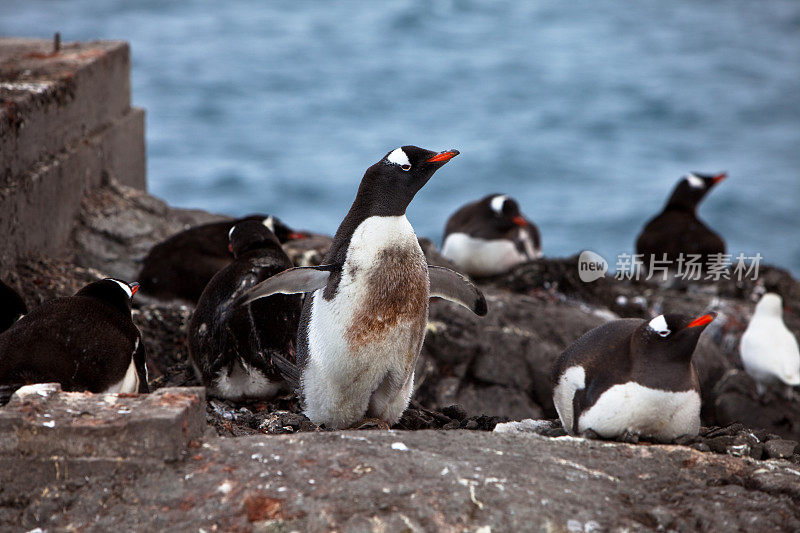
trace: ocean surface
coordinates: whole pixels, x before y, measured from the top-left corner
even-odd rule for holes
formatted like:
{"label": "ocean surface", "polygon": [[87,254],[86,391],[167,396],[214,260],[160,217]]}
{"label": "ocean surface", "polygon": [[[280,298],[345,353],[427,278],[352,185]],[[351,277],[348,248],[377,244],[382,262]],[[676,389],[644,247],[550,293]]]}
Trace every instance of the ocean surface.
{"label": "ocean surface", "polygon": [[254,212],[273,213],[295,227],[332,233],[348,209],[364,170],[393,148],[410,143],[434,150],[457,148],[463,153],[438,172],[412,203],[407,215],[419,234],[439,241],[447,216],[462,204],[496,191],[517,197],[525,214],[541,228],[545,255],[564,256],[588,248],[605,256],[613,268],[617,254],[630,251],[641,226],[660,209],[678,178],[688,171],[727,171],[730,177],[707,196],[699,215],[726,239],[730,253],[756,254],[800,275],[800,1],[561,2],[414,0],[388,2],[81,0],[1,0],[0,35],[50,38],[58,30],[63,40],[122,39],[131,43],[133,104],[147,109],[148,180],[151,191],[173,204],[238,215]]}

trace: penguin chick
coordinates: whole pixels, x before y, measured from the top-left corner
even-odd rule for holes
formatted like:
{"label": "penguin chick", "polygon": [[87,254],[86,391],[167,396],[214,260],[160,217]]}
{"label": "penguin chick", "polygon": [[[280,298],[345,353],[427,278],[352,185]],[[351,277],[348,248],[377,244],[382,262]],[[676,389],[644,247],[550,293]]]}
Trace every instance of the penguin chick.
{"label": "penguin chick", "polygon": [[415,195],[441,166],[458,154],[456,149],[438,153],[413,146],[404,146],[390,152],[366,170],[351,208],[336,232],[331,248],[321,266],[294,268],[270,278],[249,291],[239,302],[244,303],[276,293],[310,293],[304,302],[298,339],[298,359],[301,393],[306,414],[312,422],[332,428],[346,428],[357,424],[366,417],[380,419],[391,425],[397,421],[409,403],[413,388],[414,368],[425,335],[429,297],[435,296],[453,300],[480,315],[486,314],[486,302],[480,291],[455,272],[444,268],[428,266],[415,234],[405,215],[407,207]]}
{"label": "penguin chick", "polygon": [[24,316],[0,336],[0,384],[24,384],[48,382],[59,382],[65,391],[81,391],[115,393],[148,392],[148,382],[145,347],[140,334],[131,317],[131,300],[139,285],[109,278],[87,284],[73,296],[54,299],[45,303]]}
{"label": "penguin chick", "polygon": [[744,369],[756,382],[759,394],[764,394],[766,385],[781,382],[789,387],[787,394],[791,398],[791,387],[800,385],[800,352],[796,338],[784,324],[782,298],[774,293],[765,293],[756,306],[754,313],[742,337],[739,348]]}
{"label": "penguin chick", "polygon": [[666,266],[670,272],[676,273],[679,267],[677,261],[682,253],[685,261],[690,259],[689,255],[699,255],[697,262],[700,266],[698,273],[706,272],[706,265],[714,260],[713,255],[725,253],[725,243],[722,238],[697,217],[697,206],[712,188],[726,178],[727,174],[707,175],[691,173],[681,178],[663,210],[646,224],[636,242],[636,252],[642,256],[643,267],[646,271],[653,261],[660,262],[666,257]]}
{"label": "penguin chick", "polygon": [[694,319],[680,314],[660,315],[649,321],[638,319],[615,320],[590,330],[564,351],[557,361],[554,374],[554,404],[564,428],[572,435],[581,434],[590,430],[605,438],[616,438],[628,433],[647,435],[661,441],[671,441],[682,435],[697,435],[700,425],[700,393],[698,377],[692,362],[692,356],[701,333],[716,316],[712,313]]}
{"label": "penguin chick", "polygon": [[301,308],[301,297],[297,295],[277,295],[255,301],[245,306],[234,306],[233,302],[245,292],[273,275],[292,267],[292,263],[282,249],[277,237],[260,221],[248,220],[238,223],[230,229],[230,248],[234,256],[233,262],[215,275],[203,291],[189,325],[188,335],[190,356],[198,376],[212,395],[232,400],[273,397],[283,386],[282,370],[286,372],[286,361],[289,365],[289,376],[294,362],[294,340],[297,332]]}
{"label": "penguin chick", "polygon": [[191,302],[197,302],[205,286],[216,273],[231,263],[233,257],[228,250],[228,234],[231,228],[238,223],[247,220],[260,221],[283,242],[304,238],[306,234],[293,231],[276,217],[257,214],[239,219],[216,222],[193,227],[179,233],[154,246],[145,258],[139,276],[142,290],[144,294],[162,299],[182,299]]}
{"label": "penguin chick", "polygon": [[21,296],[13,289],[0,280],[0,333],[6,330],[19,320],[23,315],[27,313],[27,308]]}
{"label": "penguin chick", "polygon": [[507,195],[499,194],[492,194],[458,209],[447,221],[442,251],[442,255],[452,261],[462,272],[475,277],[495,275],[506,272],[518,264],[541,257],[541,241],[538,228],[521,214],[518,203]]}

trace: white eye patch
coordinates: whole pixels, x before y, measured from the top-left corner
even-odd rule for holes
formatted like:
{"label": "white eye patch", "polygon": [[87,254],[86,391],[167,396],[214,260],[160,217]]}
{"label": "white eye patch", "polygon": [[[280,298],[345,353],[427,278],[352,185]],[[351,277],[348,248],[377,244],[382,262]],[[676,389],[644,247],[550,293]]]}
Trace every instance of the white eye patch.
{"label": "white eye patch", "polygon": [[235,225],[231,227],[228,233],[228,239],[230,240],[231,237],[233,233],[236,226]]}
{"label": "white eye patch", "polygon": [[133,295],[131,290],[129,286],[125,283],[115,279],[109,278],[108,277],[109,280],[114,282],[118,284],[126,293],[128,297],[128,298],[132,298]]}
{"label": "white eye patch", "polygon": [[687,174],[685,178],[691,187],[696,189],[705,188],[705,182],[700,178],[691,173]]}
{"label": "white eye patch", "polygon": [[272,232],[274,233],[275,231],[274,218],[273,216],[269,216],[262,221],[262,224],[266,227]]}
{"label": "white eye patch", "polygon": [[668,336],[671,332],[663,315],[659,315],[651,320],[648,325],[650,329],[654,331],[662,337]]}
{"label": "white eye patch", "polygon": [[411,165],[407,155],[401,148],[397,148],[390,153],[387,157],[387,161],[393,164],[396,164],[400,166],[405,170],[410,169]]}
{"label": "white eye patch", "polygon": [[490,203],[490,206],[493,211],[499,215],[502,214],[502,210],[506,200],[508,199],[508,195],[499,195],[494,197],[493,197]]}

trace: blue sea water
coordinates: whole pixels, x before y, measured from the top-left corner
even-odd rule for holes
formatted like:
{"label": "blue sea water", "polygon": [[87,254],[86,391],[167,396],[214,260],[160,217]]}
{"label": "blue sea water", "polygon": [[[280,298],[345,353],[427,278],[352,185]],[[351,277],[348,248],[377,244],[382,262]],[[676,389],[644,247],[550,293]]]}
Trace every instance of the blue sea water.
{"label": "blue sea water", "polygon": [[591,248],[610,259],[629,251],[642,225],[661,208],[676,180],[687,171],[728,171],[730,177],[707,197],[699,214],[727,240],[730,253],[763,254],[764,261],[800,272],[798,225],[800,194],[800,1],[558,2],[554,1],[402,0],[391,2],[311,2],[111,0],[1,0],[0,35],[48,37],[60,30],[63,40],[123,39],[132,43],[134,104],[147,109],[148,180],[151,191],[173,204],[238,215],[256,211],[275,213],[293,226],[332,233],[347,210],[365,168],[398,145],[413,144],[436,150],[457,147],[463,154],[439,171],[414,201],[407,214],[419,234],[439,241],[447,215],[464,203],[495,191],[512,194],[541,229],[545,255],[560,256]]}

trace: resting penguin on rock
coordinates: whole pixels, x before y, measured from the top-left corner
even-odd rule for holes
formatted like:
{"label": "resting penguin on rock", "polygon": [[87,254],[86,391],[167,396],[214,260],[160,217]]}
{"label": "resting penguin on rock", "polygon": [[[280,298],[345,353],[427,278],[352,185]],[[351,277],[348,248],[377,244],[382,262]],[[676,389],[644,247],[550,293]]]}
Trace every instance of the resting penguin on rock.
{"label": "resting penguin on rock", "polygon": [[17,292],[0,280],[0,333],[8,329],[27,312],[27,308],[23,300]]}
{"label": "resting penguin on rock", "polygon": [[305,238],[305,234],[293,231],[276,217],[258,214],[235,220],[228,220],[196,226],[179,233],[154,246],[145,258],[138,278],[144,294],[163,299],[179,298],[192,302],[197,302],[206,285],[216,273],[230,264],[233,258],[228,249],[228,233],[233,226],[242,221],[251,220],[262,222],[283,243],[291,240]]}
{"label": "resting penguin on rock", "polygon": [[643,435],[661,441],[670,441],[683,435],[697,435],[700,425],[700,393],[698,377],[692,362],[692,356],[701,333],[716,316],[712,313],[694,319],[680,314],[659,315],[648,322],[641,319],[625,319],[613,321],[590,330],[564,351],[557,361],[554,373],[554,404],[564,428],[574,436],[592,431],[603,438],[625,438],[630,435]]}
{"label": "resting penguin on rock", "polygon": [[65,391],[81,391],[115,393],[148,392],[148,382],[145,347],[139,331],[132,321],[130,303],[139,285],[110,278],[87,284],[73,296],[54,299],[43,304],[24,316],[0,336],[0,384],[26,384],[48,382],[59,382]]}
{"label": "resting penguin on rock", "polygon": [[247,220],[234,225],[230,231],[230,246],[235,258],[233,262],[215,275],[203,291],[189,325],[188,336],[190,357],[198,376],[212,395],[233,400],[252,398],[270,398],[280,390],[283,384],[281,373],[284,360],[294,363],[294,345],[301,309],[301,296],[277,295],[255,301],[246,306],[233,305],[234,301],[246,291],[275,274],[292,267],[292,263],[282,248],[276,236],[260,221]]}
{"label": "resting penguin on rock", "polygon": [[449,259],[465,273],[471,276],[488,276],[506,272],[518,264],[541,257],[541,242],[538,228],[520,213],[519,205],[514,199],[502,194],[493,194],[459,208],[447,221],[442,251],[442,255]]}
{"label": "resting penguin on rock", "polygon": [[458,274],[445,268],[428,266],[415,234],[405,215],[406,209],[415,195],[439,168],[460,152],[453,150],[438,153],[413,146],[404,146],[390,152],[365,172],[353,204],[337,231],[330,250],[321,266],[292,268],[263,282],[241,298],[242,304],[276,293],[311,293],[305,298],[298,337],[298,361],[300,376],[300,390],[305,406],[305,413],[312,422],[332,428],[346,428],[356,425],[366,417],[381,420],[391,425],[399,419],[409,402],[413,387],[414,367],[424,339],[430,297],[440,297],[457,302],[481,316],[487,313],[486,302],[480,291]]}
{"label": "resting penguin on rock", "polygon": [[792,398],[792,387],[800,385],[800,352],[796,338],[785,325],[783,319],[783,306],[781,297],[774,293],[765,293],[756,306],[755,311],[742,337],[740,345],[740,353],[743,365],[746,371],[756,382],[759,394],[764,394],[766,385],[774,383],[784,383],[787,387],[787,397]]}
{"label": "resting penguin on rock", "polygon": [[699,263],[702,267],[701,271],[705,273],[705,266],[709,261],[710,254],[725,254],[725,243],[721,237],[705,225],[697,216],[697,206],[709,191],[717,184],[726,178],[727,174],[706,175],[690,172],[679,181],[662,212],[648,222],[636,241],[636,253],[642,254],[645,270],[650,265],[651,257],[656,261],[661,261],[666,253],[669,270],[675,272],[678,267],[676,262],[682,253],[686,260],[688,254],[700,255]]}

